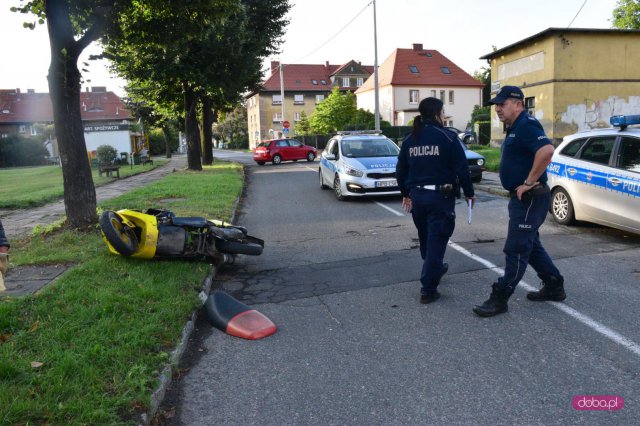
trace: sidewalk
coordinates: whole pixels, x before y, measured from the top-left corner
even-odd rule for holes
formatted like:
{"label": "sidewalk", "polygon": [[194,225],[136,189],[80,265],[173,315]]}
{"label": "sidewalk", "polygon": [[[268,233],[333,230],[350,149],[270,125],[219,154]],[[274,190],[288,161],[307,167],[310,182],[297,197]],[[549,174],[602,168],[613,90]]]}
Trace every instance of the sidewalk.
{"label": "sidewalk", "polygon": [[474,183],[474,187],[476,190],[480,190],[488,192],[493,194],[507,197],[509,196],[509,192],[503,188],[500,182],[499,175],[497,172],[484,171],[482,181],[479,183]]}
{"label": "sidewalk", "polygon": [[[60,200],[37,208],[13,210],[0,210],[0,217],[8,239],[11,240],[29,233],[38,225],[46,226],[62,218],[65,214],[64,200]],[[145,186],[173,172],[186,167],[187,163],[187,155],[173,155],[166,164],[158,167],[148,172],[116,180],[96,188],[96,197],[98,202],[113,198],[134,189]]]}

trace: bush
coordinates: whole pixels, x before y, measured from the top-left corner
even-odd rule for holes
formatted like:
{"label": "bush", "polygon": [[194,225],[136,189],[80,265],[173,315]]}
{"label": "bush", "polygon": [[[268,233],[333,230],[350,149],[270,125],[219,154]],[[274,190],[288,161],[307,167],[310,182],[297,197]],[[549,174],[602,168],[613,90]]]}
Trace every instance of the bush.
{"label": "bush", "polygon": [[0,167],[9,167],[32,166],[45,164],[45,160],[50,154],[40,141],[25,138],[18,135],[11,135],[6,138],[0,138]]}
{"label": "bush", "polygon": [[[149,148],[151,155],[165,155],[166,153],[165,136],[163,130],[159,128],[153,128],[148,132],[149,138]],[[173,128],[169,128],[169,144],[171,152],[175,152],[178,148],[179,143],[178,140],[178,132]]]}
{"label": "bush", "polygon": [[109,164],[113,162],[117,158],[118,154],[116,149],[109,145],[99,145],[96,150],[97,159],[100,164]]}

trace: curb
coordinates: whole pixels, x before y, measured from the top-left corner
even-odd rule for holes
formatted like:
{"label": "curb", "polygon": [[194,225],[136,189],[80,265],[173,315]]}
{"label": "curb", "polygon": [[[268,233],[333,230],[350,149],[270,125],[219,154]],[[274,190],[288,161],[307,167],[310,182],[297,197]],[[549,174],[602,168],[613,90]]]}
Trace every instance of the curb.
{"label": "curb", "polygon": [[[218,271],[218,265],[212,265],[209,273],[203,283],[203,287],[198,296],[201,302],[201,306],[195,309],[192,313],[191,318],[185,325],[182,332],[181,338],[176,347],[172,352],[168,361],[161,373],[159,379],[160,383],[156,389],[152,394],[150,400],[150,406],[147,412],[140,415],[140,420],[139,425],[149,426],[156,415],[161,404],[164,399],[167,390],[172,381],[173,374],[177,368],[181,358],[187,347],[189,339],[194,330],[200,308],[204,305],[210,292],[215,277]],[[229,222],[233,224],[237,217],[238,208],[240,201],[243,197],[246,186],[246,176],[244,165],[242,169],[243,191],[236,199],[232,209],[232,213]]]}

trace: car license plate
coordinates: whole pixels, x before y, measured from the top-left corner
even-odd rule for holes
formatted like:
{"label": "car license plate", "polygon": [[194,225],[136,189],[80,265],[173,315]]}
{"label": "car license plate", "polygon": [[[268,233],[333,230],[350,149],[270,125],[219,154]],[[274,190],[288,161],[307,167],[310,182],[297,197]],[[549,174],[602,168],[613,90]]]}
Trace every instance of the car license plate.
{"label": "car license plate", "polygon": [[393,187],[397,186],[397,181],[395,180],[391,180],[387,181],[376,181],[375,183],[375,187]]}

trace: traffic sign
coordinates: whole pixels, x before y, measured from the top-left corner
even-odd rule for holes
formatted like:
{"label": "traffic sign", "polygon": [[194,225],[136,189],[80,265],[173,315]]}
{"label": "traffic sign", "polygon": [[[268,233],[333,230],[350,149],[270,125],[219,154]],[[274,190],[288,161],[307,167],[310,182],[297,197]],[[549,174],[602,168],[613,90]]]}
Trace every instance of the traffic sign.
{"label": "traffic sign", "polygon": [[288,121],[284,121],[283,124],[283,128],[288,129],[290,126],[290,122]]}
{"label": "traffic sign", "polygon": [[290,130],[287,126],[286,128],[283,128],[283,133],[284,135],[288,135]]}

